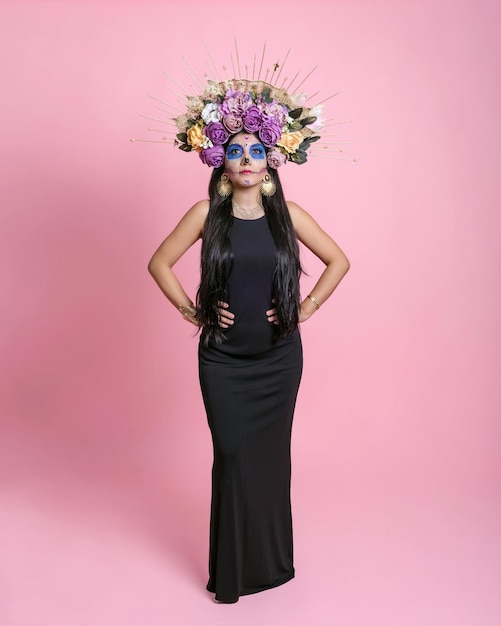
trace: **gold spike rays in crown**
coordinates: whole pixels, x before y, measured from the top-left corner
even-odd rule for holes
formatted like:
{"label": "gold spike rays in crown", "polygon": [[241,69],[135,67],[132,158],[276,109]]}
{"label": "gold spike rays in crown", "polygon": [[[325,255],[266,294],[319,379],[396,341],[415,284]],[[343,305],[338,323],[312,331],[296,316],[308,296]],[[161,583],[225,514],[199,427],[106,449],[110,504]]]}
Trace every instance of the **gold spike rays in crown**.
{"label": "gold spike rays in crown", "polygon": [[[281,137],[296,135],[300,142],[298,150],[290,141],[286,141],[289,145],[282,146],[279,138],[277,146],[288,159],[300,164],[306,161],[306,149],[309,149],[309,156],[350,161],[355,163],[357,159],[331,154],[334,152],[343,153],[343,146],[354,142],[332,141],[337,135],[324,135],[320,137],[318,131],[323,128],[349,123],[352,120],[338,121],[332,119],[322,120],[323,104],[340,93],[335,93],[310,106],[305,104],[318,95],[318,91],[309,97],[299,91],[318,66],[314,67],[302,78],[300,69],[291,79],[283,72],[291,50],[289,48],[282,61],[278,60],[269,67],[265,65],[266,41],[259,58],[254,53],[251,65],[245,64],[243,73],[236,39],[235,50],[230,54],[232,78],[224,78],[228,73],[228,68],[224,65],[219,69],[207,46],[205,45],[207,69],[201,77],[186,58],[182,58],[187,67],[187,74],[192,82],[187,89],[165,71],[164,73],[174,85],[169,89],[175,97],[176,106],[152,95],[147,95],[163,106],[156,109],[169,116],[165,119],[139,114],[145,118],[167,127],[165,129],[149,127],[148,131],[159,134],[160,139],[131,139],[132,142],[164,143],[179,147],[186,152],[195,149],[199,152],[212,143],[206,139],[201,139],[199,145],[191,145],[187,138],[187,131],[199,119],[201,124],[199,136],[202,136],[202,123],[200,116],[206,104],[212,100],[221,99],[228,89],[265,98],[283,105],[294,117],[287,116],[288,125]],[[230,135],[238,131],[230,130]]]}

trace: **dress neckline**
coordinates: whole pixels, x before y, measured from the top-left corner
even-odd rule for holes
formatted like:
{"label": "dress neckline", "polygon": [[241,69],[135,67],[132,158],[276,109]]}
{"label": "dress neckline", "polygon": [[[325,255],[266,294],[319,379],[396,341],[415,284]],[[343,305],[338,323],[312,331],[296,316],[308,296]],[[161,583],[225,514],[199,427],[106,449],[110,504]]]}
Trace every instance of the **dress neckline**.
{"label": "dress neckline", "polygon": [[233,215],[232,216],[233,219],[238,221],[241,222],[256,222],[261,220],[265,218],[266,216],[266,214],[254,219],[250,219],[240,218]]}

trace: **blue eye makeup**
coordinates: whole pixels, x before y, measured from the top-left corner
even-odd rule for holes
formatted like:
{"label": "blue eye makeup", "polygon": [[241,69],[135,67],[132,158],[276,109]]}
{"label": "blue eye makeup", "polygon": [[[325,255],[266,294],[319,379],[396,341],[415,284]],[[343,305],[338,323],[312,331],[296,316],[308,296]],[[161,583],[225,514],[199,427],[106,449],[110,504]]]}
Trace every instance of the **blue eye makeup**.
{"label": "blue eye makeup", "polygon": [[[229,145],[226,151],[226,157],[228,160],[239,159],[244,155],[244,148],[239,144],[234,143]],[[266,152],[264,147],[261,143],[257,143],[251,145],[249,149],[249,156],[253,159],[257,160],[261,160],[266,158]]]}
{"label": "blue eye makeup", "polygon": [[238,144],[230,144],[227,149],[226,154],[227,159],[231,160],[234,159],[238,159],[242,156],[244,151],[242,146]]}
{"label": "blue eye makeup", "polygon": [[264,159],[266,155],[265,149],[263,145],[259,143],[255,144],[253,144],[250,148],[250,154],[253,159]]}

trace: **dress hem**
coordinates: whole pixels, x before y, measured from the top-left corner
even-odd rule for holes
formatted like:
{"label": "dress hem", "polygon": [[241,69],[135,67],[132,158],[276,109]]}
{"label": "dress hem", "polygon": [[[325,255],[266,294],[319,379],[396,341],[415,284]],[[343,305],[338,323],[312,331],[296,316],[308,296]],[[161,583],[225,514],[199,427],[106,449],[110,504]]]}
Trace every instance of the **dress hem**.
{"label": "dress hem", "polygon": [[212,593],[216,593],[215,600],[222,603],[234,603],[238,602],[239,597],[254,594],[271,589],[275,588],[284,584],[295,578],[295,572],[293,571],[286,575],[286,576],[271,584],[262,586],[258,588],[249,589],[245,589],[240,592],[236,599],[224,599],[218,596],[218,595],[214,588],[208,582],[206,589]]}

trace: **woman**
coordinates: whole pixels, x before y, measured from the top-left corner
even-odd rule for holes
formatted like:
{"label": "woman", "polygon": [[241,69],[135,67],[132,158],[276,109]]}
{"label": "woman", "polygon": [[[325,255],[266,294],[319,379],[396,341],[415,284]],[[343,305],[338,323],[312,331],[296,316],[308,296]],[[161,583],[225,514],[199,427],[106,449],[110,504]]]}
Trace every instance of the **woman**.
{"label": "woman", "polygon": [[[225,122],[225,103],[236,96],[234,90],[218,102],[220,118],[203,123],[203,139],[197,144],[200,127],[195,132],[178,135],[185,145],[197,149],[203,161],[214,167],[209,187],[209,199],[196,202],[155,252],[148,269],[167,298],[180,310],[185,319],[201,329],[199,352],[200,384],[214,446],[208,590],[215,592],[217,601],[232,603],[244,595],[275,587],[294,577],[290,491],[290,449],[292,418],[302,370],[302,351],[298,326],[310,318],[332,293],[350,267],[342,250],[301,207],[285,200],[276,169],[279,143],[266,133],[269,117],[262,116],[259,132],[252,132],[252,123],[245,124],[250,107],[237,104],[244,128],[232,134]],[[172,267],[200,237],[202,241],[201,278],[195,306],[176,277]],[[300,266],[298,240],[324,262],[326,267],[309,295],[301,300],[299,289]],[[227,129],[214,143],[211,122]],[[270,112],[270,97],[262,109]],[[264,101],[254,94],[254,105]]]}

